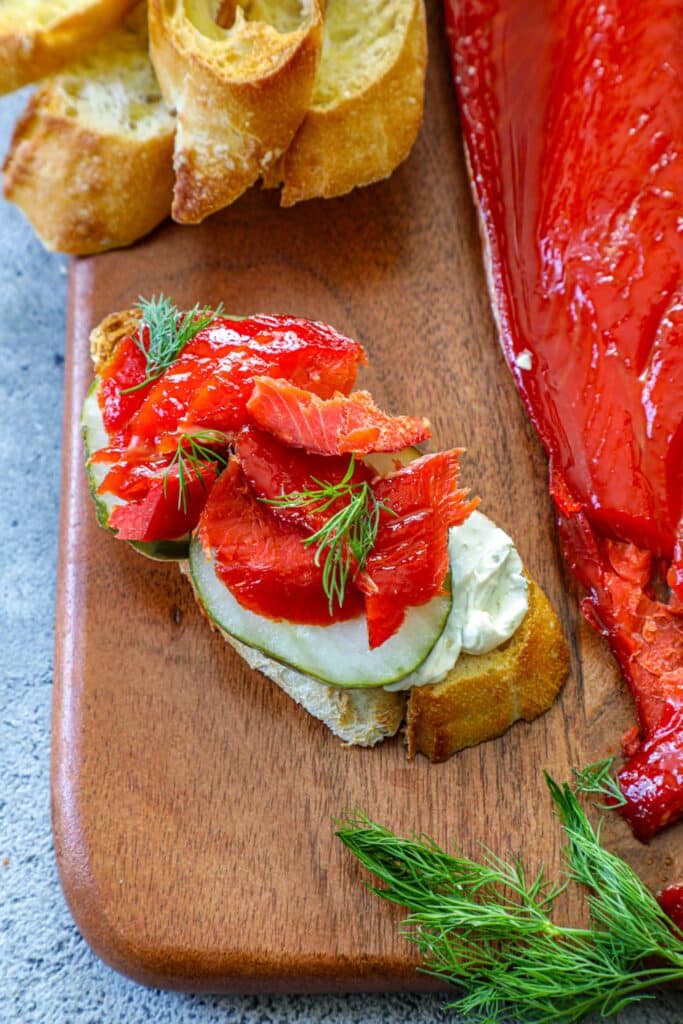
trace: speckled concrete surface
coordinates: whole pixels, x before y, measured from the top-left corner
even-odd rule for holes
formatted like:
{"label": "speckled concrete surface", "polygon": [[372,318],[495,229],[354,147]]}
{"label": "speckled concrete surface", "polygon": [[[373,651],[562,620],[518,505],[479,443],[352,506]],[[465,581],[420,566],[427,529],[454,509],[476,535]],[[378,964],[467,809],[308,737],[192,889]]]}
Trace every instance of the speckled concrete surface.
{"label": "speckled concrete surface", "polygon": [[[55,572],[57,537],[66,260],[45,253],[16,209],[0,200],[0,348],[3,370],[0,380],[0,664],[0,1023],[5,1024],[188,1024],[273,1024],[307,1021],[331,1024],[428,1024],[449,1019],[437,998],[413,996],[291,997],[203,997],[146,990],[112,972],[91,953],[75,929],[59,889],[50,834],[48,773]],[[678,1024],[683,1021],[683,995],[667,994],[621,1015],[620,1024]],[[13,96],[0,102],[0,147],[4,150],[22,99]]]}

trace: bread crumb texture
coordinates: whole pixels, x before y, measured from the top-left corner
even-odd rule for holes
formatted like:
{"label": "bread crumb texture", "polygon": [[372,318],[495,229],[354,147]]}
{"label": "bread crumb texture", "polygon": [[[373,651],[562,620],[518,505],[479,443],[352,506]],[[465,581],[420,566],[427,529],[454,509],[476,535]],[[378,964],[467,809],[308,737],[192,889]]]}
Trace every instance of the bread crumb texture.
{"label": "bread crumb texture", "polygon": [[142,4],[123,25],[109,33],[88,53],[37,89],[17,123],[4,167],[4,194],[22,209],[48,249],[85,255],[129,244],[154,227],[170,213],[173,183],[172,153],[175,123],[164,102],[147,53],[146,9]]}
{"label": "bread crumb texture", "polygon": [[310,109],[281,163],[265,180],[268,186],[283,182],[282,206],[317,197],[332,198],[389,176],[411,151],[422,122],[427,54],[425,14],[423,0],[375,0],[366,4],[356,0],[329,0],[325,17],[322,57]]}
{"label": "bread crumb texture", "polygon": [[118,24],[134,7],[138,0],[3,0],[0,4],[0,93],[11,91],[56,71],[66,62],[75,58],[88,45]]}

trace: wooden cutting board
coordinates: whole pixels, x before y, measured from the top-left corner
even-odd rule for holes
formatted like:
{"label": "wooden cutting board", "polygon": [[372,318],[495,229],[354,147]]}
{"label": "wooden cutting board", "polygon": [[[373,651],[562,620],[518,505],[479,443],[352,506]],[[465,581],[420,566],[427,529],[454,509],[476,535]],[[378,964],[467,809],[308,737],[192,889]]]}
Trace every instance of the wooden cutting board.
{"label": "wooden cutting board", "polygon": [[[561,565],[546,484],[546,463],[499,351],[487,299],[475,219],[467,183],[439,7],[430,7],[430,56],[425,123],[412,156],[389,181],[337,200],[279,210],[277,193],[255,190],[200,228],[165,227],[132,249],[71,263],[53,730],[52,797],[55,841],[62,884],[77,924],[91,947],[111,965],[148,985],[221,991],[423,990],[436,985],[414,971],[415,952],[396,932],[401,913],[365,892],[362,872],[333,836],[333,818],[355,807],[402,833],[422,829],[444,843],[454,836],[466,853],[477,855],[477,842],[559,871],[559,838],[541,776],[542,768],[565,780],[572,767],[615,751],[632,714],[608,651],[579,619],[575,595]],[[389,411],[429,415],[434,427],[434,447],[467,446],[462,477],[483,499],[483,508],[516,538],[522,556],[562,617],[573,651],[573,673],[552,710],[534,724],[518,724],[506,735],[434,767],[422,758],[408,764],[400,737],[373,750],[346,748],[264,678],[250,671],[205,624],[176,568],[148,562],[97,528],[83,470],[79,410],[90,376],[88,331],[103,315],[161,290],[182,306],[222,301],[232,313],[286,312],[328,321],[366,345],[371,364],[361,381]],[[605,836],[656,887],[683,874],[683,829],[674,829],[644,849],[620,822],[611,820]],[[562,908],[575,921],[583,914],[578,900]]]}

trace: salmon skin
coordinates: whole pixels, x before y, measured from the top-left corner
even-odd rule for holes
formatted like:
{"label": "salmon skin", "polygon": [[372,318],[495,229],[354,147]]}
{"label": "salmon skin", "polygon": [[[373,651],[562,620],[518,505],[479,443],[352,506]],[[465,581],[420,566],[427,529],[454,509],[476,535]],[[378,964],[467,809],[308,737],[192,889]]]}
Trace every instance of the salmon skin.
{"label": "salmon skin", "polygon": [[675,0],[445,0],[446,23],[473,191],[479,214],[490,293],[507,364],[549,458],[550,489],[555,502],[565,556],[588,593],[582,605],[589,622],[607,638],[634,697],[640,726],[623,741],[627,761],[618,777],[627,803],[621,811],[643,841],[683,816],[683,50],[683,2]]}

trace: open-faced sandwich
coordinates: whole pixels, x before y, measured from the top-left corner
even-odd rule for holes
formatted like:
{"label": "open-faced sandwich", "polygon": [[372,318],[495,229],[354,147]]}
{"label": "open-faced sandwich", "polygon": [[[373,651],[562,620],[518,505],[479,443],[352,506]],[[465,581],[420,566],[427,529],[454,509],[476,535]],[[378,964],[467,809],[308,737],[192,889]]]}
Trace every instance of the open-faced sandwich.
{"label": "open-faced sandwich", "polygon": [[479,502],[458,486],[459,449],[423,454],[417,447],[431,436],[427,419],[383,413],[366,391],[353,391],[358,367],[366,361],[362,346],[326,325],[287,316],[232,317],[198,308],[182,314],[163,297],[105,319],[90,336],[97,375],[84,403],[83,422],[89,480],[100,524],[150,557],[177,559],[190,579],[201,609],[249,665],[265,674],[346,742],[369,746],[396,732],[405,719],[409,751],[442,761],[461,748],[501,734],[517,718],[531,720],[551,705],[567,672],[569,654],[557,619],[541,589],[527,576],[511,539],[476,508]]}

